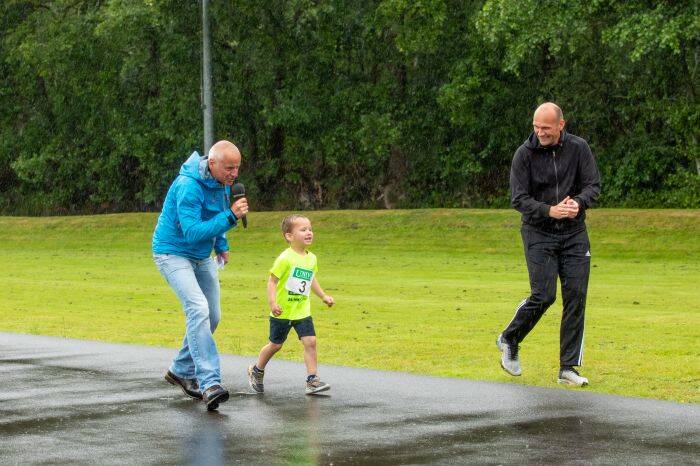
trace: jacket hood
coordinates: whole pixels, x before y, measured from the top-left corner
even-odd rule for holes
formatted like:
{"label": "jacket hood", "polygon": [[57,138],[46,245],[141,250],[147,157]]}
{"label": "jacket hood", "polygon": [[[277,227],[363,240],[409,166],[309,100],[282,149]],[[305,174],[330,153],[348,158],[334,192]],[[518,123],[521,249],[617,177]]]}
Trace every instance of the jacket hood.
{"label": "jacket hood", "polygon": [[214,188],[223,186],[211,175],[208,166],[207,157],[200,156],[198,152],[194,151],[181,167],[179,174],[185,176],[196,179],[198,181],[202,184],[210,188]]}
{"label": "jacket hood", "polygon": [[547,149],[560,147],[561,145],[565,143],[569,136],[566,130],[562,130],[560,135],[560,139],[558,143],[552,146],[542,146],[534,132],[532,132],[528,138],[524,142],[524,146],[529,149],[534,150],[542,151]]}

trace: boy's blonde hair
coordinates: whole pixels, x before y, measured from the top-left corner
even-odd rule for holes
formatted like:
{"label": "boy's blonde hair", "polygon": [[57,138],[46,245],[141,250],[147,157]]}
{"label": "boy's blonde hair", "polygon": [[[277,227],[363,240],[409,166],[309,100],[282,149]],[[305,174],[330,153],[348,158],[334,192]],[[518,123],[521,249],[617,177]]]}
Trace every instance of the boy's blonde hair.
{"label": "boy's blonde hair", "polygon": [[283,235],[286,241],[284,234],[291,233],[293,228],[296,221],[300,219],[304,219],[309,220],[306,216],[295,214],[287,216],[283,219],[281,227]]}

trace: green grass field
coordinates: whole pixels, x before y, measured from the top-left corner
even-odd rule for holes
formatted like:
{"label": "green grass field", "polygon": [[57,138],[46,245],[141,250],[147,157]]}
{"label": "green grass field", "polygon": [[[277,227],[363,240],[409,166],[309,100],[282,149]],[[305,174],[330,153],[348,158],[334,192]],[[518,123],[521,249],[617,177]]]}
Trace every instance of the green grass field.
{"label": "green grass field", "polygon": [[[521,352],[524,376],[512,379],[500,369],[494,340],[529,290],[518,226],[520,217],[512,210],[413,210],[409,211],[329,211],[309,213],[316,235],[313,249],[319,258],[319,282],[337,301],[330,311],[314,296],[312,306],[319,337],[319,362],[324,363],[555,387],[558,364],[558,332],[561,309],[559,298],[524,342]],[[591,210],[588,221],[593,257],[589,290],[583,374],[590,378],[592,391],[696,403],[700,402],[700,210],[603,210]],[[154,213],[52,218],[0,218],[0,331],[53,335],[85,339],[177,347],[184,331],[184,318],[176,298],[160,276],[151,260],[150,237],[157,217]],[[283,212],[249,214],[250,229],[231,232],[232,261],[221,274],[223,318],[216,337],[221,352],[254,355],[266,341],[268,327],[265,288],[269,266],[285,245],[278,230]],[[302,361],[300,344],[292,337],[280,356]]]}

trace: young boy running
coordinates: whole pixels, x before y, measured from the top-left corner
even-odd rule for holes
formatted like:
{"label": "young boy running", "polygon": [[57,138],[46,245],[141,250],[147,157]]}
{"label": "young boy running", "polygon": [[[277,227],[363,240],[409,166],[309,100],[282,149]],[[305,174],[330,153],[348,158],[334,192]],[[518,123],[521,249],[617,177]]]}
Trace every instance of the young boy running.
{"label": "young boy running", "polygon": [[315,255],[306,249],[312,243],[313,235],[310,219],[299,215],[292,215],[285,218],[282,223],[282,233],[290,247],[278,256],[271,269],[267,287],[268,301],[270,309],[270,328],[269,343],[261,349],[257,363],[248,367],[248,377],[251,388],[258,393],[264,393],[263,379],[265,367],[274,354],[281,349],[291,329],[294,328],[304,347],[304,358],[307,370],[306,387],[306,394],[313,394],[330,389],[330,385],[321,381],[317,375],[317,359],[315,331],[310,311],[310,291],[319,296],[329,308],[334,304],[333,298],[325,294],[315,276],[317,272],[317,260]]}

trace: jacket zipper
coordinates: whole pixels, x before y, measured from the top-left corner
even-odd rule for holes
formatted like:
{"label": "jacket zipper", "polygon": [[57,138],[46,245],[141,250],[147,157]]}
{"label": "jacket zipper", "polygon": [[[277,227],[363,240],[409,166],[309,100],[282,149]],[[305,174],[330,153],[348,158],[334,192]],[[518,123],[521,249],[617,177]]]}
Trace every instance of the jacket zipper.
{"label": "jacket zipper", "polygon": [[552,149],[552,153],[554,168],[555,173],[556,191],[556,201],[557,205],[560,201],[559,196],[558,175],[556,161],[556,151]]}

